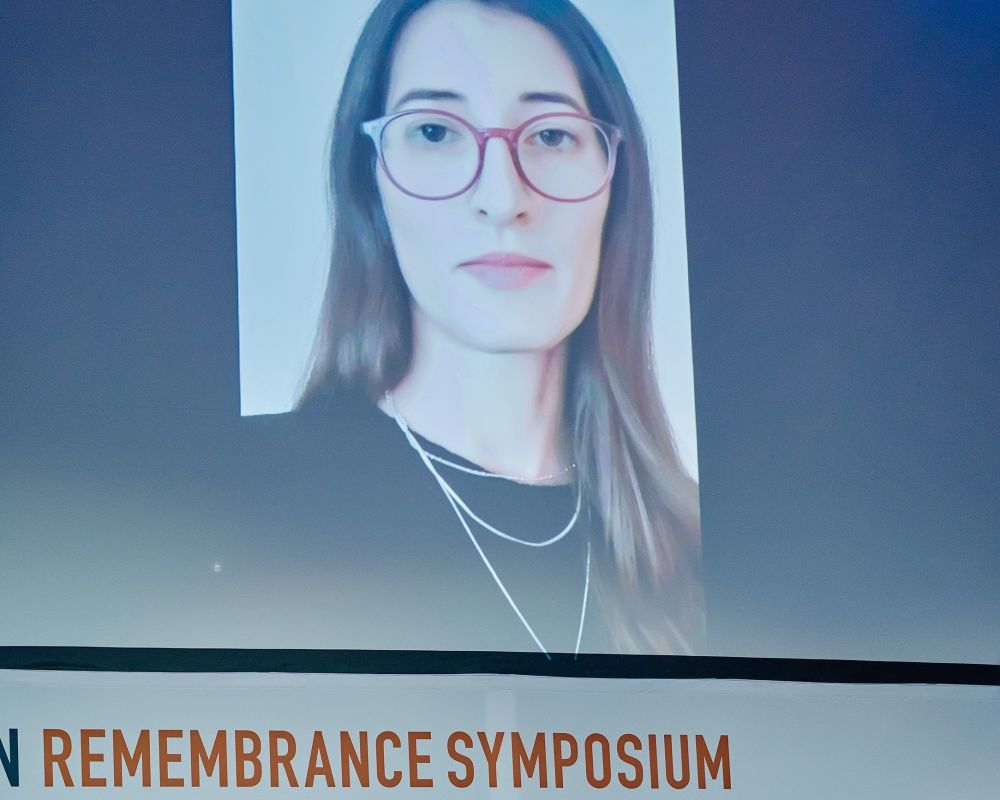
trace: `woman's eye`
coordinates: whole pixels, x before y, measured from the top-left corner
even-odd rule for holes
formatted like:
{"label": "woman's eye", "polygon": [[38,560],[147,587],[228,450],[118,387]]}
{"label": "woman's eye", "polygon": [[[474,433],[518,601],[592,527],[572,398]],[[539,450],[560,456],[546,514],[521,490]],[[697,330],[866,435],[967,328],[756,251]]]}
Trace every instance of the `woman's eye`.
{"label": "woman's eye", "polygon": [[446,137],[448,132],[445,126],[438,124],[427,123],[420,126],[419,130],[422,137],[427,141],[433,143],[438,143],[443,141]]}
{"label": "woman's eye", "polygon": [[556,129],[546,129],[537,133],[536,135],[540,143],[548,147],[557,147],[565,142],[569,135],[567,131]]}
{"label": "woman's eye", "polygon": [[532,133],[527,137],[526,142],[537,147],[542,150],[550,150],[560,152],[572,152],[578,149],[580,137],[570,130],[562,128],[543,128]]}
{"label": "woman's eye", "polygon": [[412,146],[427,149],[437,149],[448,148],[459,145],[463,139],[462,132],[453,125],[444,120],[436,119],[418,119],[410,121],[402,132],[406,141]]}

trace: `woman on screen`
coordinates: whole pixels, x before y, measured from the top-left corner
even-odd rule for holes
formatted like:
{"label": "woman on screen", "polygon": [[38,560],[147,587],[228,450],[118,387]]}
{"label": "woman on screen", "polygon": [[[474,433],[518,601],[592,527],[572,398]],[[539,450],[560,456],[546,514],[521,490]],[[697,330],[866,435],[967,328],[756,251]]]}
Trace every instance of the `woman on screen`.
{"label": "woman on screen", "polygon": [[[591,25],[567,0],[382,0],[371,14],[353,53],[333,124],[329,175],[334,225],[331,263],[316,350],[299,411],[323,413],[353,393],[375,412],[358,424],[390,426],[409,472],[384,486],[384,502],[413,508],[433,501],[446,515],[423,527],[423,513],[411,522],[440,561],[473,553],[478,566],[456,582],[485,585],[500,604],[480,621],[487,628],[506,614],[527,646],[502,644],[496,649],[687,653],[700,649],[703,631],[697,488],[678,460],[651,366],[650,307],[653,232],[650,176],[641,125],[619,71]],[[434,586],[462,606],[462,587]]]}

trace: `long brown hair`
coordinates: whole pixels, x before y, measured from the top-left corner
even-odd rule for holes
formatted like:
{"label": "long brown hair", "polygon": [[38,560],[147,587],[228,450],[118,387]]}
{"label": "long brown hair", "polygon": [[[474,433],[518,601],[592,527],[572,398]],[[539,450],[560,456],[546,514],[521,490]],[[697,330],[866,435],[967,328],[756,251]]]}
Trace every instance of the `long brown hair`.
{"label": "long brown hair", "polygon": [[[600,518],[606,535],[597,570],[599,594],[619,649],[625,652],[688,653],[700,649],[704,629],[697,486],[680,463],[655,381],[650,330],[653,239],[653,214],[648,159],[641,125],[620,73],[602,41],[582,14],[567,0],[475,0],[488,7],[512,12],[538,22],[554,35],[573,62],[592,115],[619,125],[624,135],[604,225],[599,275],[592,308],[569,340],[564,419],[570,430],[580,492]],[[382,0],[371,14],[359,38],[344,81],[331,134],[329,181],[334,227],[331,263],[312,363],[301,403],[347,383],[377,399],[400,382],[409,368],[412,351],[410,297],[401,275],[374,178],[374,152],[369,141],[358,132],[361,122],[384,114],[391,54],[402,29],[414,12],[433,0]]]}

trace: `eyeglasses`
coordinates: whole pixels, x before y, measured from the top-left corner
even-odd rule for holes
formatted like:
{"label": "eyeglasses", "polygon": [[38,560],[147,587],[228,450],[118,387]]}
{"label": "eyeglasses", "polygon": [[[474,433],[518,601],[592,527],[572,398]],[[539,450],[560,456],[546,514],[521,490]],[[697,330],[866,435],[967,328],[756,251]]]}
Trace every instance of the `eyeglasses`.
{"label": "eyeglasses", "polygon": [[575,113],[550,113],[534,117],[515,128],[476,128],[462,117],[438,109],[414,109],[396,113],[362,123],[361,131],[373,140],[378,157],[390,181],[404,193],[423,200],[444,200],[463,194],[474,185],[482,173],[487,141],[493,137],[505,140],[518,177],[535,192],[548,199],[564,202],[579,202],[593,198],[607,188],[614,171],[617,149],[623,134],[615,125]]}

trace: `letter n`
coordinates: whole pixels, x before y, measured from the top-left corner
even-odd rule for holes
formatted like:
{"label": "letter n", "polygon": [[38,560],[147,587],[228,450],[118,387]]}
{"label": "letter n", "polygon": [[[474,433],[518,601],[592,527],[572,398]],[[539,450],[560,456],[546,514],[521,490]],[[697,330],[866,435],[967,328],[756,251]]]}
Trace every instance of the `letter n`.
{"label": "letter n", "polygon": [[18,729],[9,729],[9,747],[5,747],[4,743],[0,739],[0,763],[5,773],[8,784],[12,787],[19,787]]}

